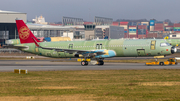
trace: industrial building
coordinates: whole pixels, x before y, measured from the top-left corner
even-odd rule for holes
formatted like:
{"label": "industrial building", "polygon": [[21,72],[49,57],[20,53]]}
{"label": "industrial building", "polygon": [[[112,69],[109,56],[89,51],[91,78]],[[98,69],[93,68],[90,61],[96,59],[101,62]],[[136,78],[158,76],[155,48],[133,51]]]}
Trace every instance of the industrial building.
{"label": "industrial building", "polygon": [[36,37],[55,37],[66,36],[68,35],[72,38],[70,39],[74,38],[69,35],[76,29],[72,27],[60,26],[45,25],[40,24],[36,24],[28,23],[27,25],[32,32]]}
{"label": "industrial building", "polygon": [[15,20],[16,18],[20,18],[26,22],[27,20],[27,15],[26,13],[22,13],[9,11],[4,11],[0,10],[0,19],[1,17],[0,22],[0,43],[3,44],[4,44],[5,40],[9,39],[13,39],[18,38],[18,37]]}
{"label": "industrial building", "polygon": [[1,45],[5,44],[5,41],[9,39],[17,39],[19,38],[18,33],[16,26],[15,19],[18,18],[22,19],[33,33],[36,37],[70,37],[72,41],[73,40],[83,40],[102,39],[106,38],[111,39],[116,39],[123,38],[124,36],[124,28],[120,26],[113,26],[111,25],[113,21],[111,18],[97,17],[95,17],[95,23],[87,24],[83,24],[83,19],[81,18],[66,17],[62,17],[63,24],[60,26],[58,26],[48,25],[42,15],[41,17],[40,15],[41,20],[45,23],[41,24],[38,22],[39,18],[34,19],[32,20],[37,22],[35,23],[31,23],[27,22],[27,14],[25,13],[16,12],[8,11],[0,11],[0,18],[1,16],[0,23],[0,41]]}
{"label": "industrial building", "polygon": [[85,38],[86,40],[95,39],[104,39],[105,37],[109,39],[116,39],[123,38],[124,36],[124,28],[122,27],[117,26],[105,25],[106,26],[102,25],[98,26],[97,24],[97,26],[92,24],[87,24],[89,25],[84,25],[85,34]]}
{"label": "industrial building", "polygon": [[0,18],[1,16],[0,23],[0,44],[4,44],[5,40],[11,39],[15,39],[19,38],[18,36],[18,32],[16,28],[15,19],[18,18],[22,19],[27,25],[36,37],[70,37],[72,41],[73,40],[81,40],[102,39],[107,39],[132,38],[162,38],[167,35],[180,33],[180,23],[171,23],[161,21],[157,21],[154,19],[152,19],[148,21],[121,21],[113,22],[112,18],[99,17],[95,16],[94,18],[94,22],[83,22],[85,21],[81,18],[67,17],[62,16],[62,24],[58,26],[49,25],[47,24],[49,23],[45,22],[45,18],[41,15],[41,16],[32,20],[36,22],[37,23],[31,23],[27,22],[27,14],[25,13],[16,12],[8,11],[4,11],[0,10]]}

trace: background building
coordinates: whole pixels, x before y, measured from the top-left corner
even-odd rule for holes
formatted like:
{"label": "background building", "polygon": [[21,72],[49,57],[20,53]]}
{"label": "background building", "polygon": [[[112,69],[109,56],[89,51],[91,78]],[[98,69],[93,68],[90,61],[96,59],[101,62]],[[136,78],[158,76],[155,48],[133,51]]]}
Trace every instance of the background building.
{"label": "background building", "polygon": [[3,44],[4,44],[5,40],[8,39],[14,39],[18,38],[18,35],[16,25],[15,19],[17,18],[22,19],[26,24],[27,18],[27,14],[25,13],[16,12],[8,11],[4,11],[0,10],[0,43]]}
{"label": "background building", "polygon": [[34,19],[31,20],[33,21],[37,24],[43,24],[47,25],[48,23],[49,22],[45,22],[45,18],[41,15],[42,16],[37,17]]}

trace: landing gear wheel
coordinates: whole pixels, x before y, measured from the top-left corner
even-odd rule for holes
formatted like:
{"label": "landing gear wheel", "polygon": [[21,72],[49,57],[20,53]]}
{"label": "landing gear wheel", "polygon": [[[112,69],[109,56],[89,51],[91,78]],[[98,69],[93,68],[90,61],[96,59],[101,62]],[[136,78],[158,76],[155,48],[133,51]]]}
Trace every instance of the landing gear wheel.
{"label": "landing gear wheel", "polygon": [[88,63],[89,62],[85,61],[86,65],[88,65]]}
{"label": "landing gear wheel", "polygon": [[86,61],[81,61],[81,65],[83,66],[87,66],[88,64],[88,62]]}
{"label": "landing gear wheel", "polygon": [[101,59],[101,61],[98,61],[98,65],[104,65],[104,63]]}
{"label": "landing gear wheel", "polygon": [[162,66],[165,64],[162,62],[159,64]]}

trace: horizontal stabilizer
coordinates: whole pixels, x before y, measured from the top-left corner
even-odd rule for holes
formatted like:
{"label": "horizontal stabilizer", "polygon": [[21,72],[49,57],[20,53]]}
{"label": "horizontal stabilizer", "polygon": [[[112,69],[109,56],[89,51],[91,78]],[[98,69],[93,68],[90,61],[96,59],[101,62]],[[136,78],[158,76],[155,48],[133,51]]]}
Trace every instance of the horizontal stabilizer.
{"label": "horizontal stabilizer", "polygon": [[11,48],[20,49],[24,49],[29,47],[25,46],[18,46],[10,45],[6,45],[8,46],[3,46],[3,48]]}

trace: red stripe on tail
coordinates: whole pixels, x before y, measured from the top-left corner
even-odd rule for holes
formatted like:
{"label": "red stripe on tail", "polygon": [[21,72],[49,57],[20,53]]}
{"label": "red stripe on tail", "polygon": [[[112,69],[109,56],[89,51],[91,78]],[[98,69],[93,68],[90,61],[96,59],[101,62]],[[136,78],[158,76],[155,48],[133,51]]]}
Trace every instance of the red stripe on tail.
{"label": "red stripe on tail", "polygon": [[21,44],[26,43],[34,43],[34,39],[33,41],[32,36],[36,41],[37,42],[42,42],[38,40],[33,34],[24,22],[23,20],[16,20],[16,24],[18,31],[19,37]]}

